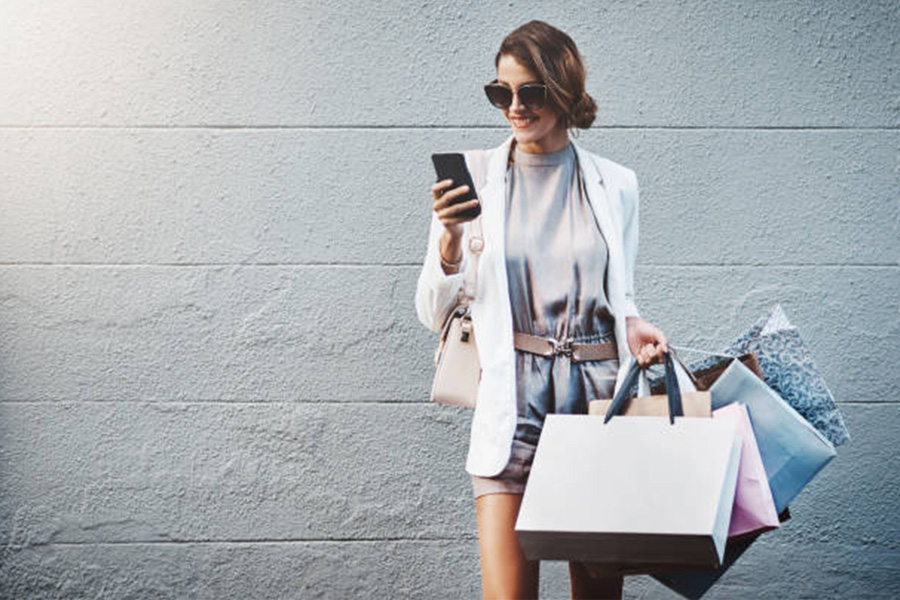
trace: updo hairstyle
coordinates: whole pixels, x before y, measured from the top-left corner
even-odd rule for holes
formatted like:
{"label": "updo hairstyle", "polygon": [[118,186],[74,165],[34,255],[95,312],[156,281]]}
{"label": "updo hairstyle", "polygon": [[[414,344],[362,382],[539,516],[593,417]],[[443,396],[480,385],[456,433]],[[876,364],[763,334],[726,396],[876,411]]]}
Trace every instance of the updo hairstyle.
{"label": "updo hairstyle", "polygon": [[495,59],[495,68],[499,65],[500,58],[504,55],[511,55],[522,65],[535,73],[548,88],[548,104],[557,115],[564,128],[589,129],[596,117],[597,105],[593,99],[585,90],[586,69],[581,55],[572,39],[564,32],[542,21],[533,20],[512,31],[503,41]]}

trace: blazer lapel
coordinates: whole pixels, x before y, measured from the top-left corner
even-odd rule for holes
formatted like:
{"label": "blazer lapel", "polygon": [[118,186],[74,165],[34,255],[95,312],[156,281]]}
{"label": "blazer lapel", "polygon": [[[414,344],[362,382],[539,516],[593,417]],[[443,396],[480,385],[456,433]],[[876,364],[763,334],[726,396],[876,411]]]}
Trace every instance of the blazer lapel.
{"label": "blazer lapel", "polygon": [[603,167],[599,165],[583,150],[573,142],[585,180],[585,189],[592,209],[596,217],[602,234],[606,242],[609,260],[608,281],[609,300],[616,309],[624,305],[624,294],[622,286],[624,282],[624,260],[622,235],[611,197],[618,192],[611,173],[603,173]]}
{"label": "blazer lapel", "polygon": [[[477,306],[473,306],[472,316],[478,336],[486,342],[479,345],[481,363],[485,371],[482,377],[491,377],[491,365],[502,364],[512,368],[514,355],[512,337],[512,319],[507,280],[505,244],[506,192],[507,165],[512,135],[502,145],[490,151],[484,187],[481,191],[484,248],[479,269],[478,289],[475,294]],[[490,402],[500,402],[499,398]]]}
{"label": "blazer lapel", "polygon": [[617,379],[616,391],[621,384],[631,355],[627,342],[627,328],[621,311],[625,305],[625,288],[626,282],[624,249],[621,226],[611,198],[620,193],[616,183],[615,175],[601,163],[595,162],[588,153],[573,142],[585,180],[585,188],[589,201],[607,245],[608,257],[607,284],[608,298],[616,320],[616,338],[619,355],[620,367]]}
{"label": "blazer lapel", "polygon": [[579,163],[585,178],[585,185],[588,198],[594,213],[597,218],[601,231],[609,246],[617,246],[616,251],[621,244],[620,233],[616,225],[611,203],[607,195],[615,190],[605,188],[613,183],[610,175],[603,172],[603,168],[595,163],[589,155],[576,144],[572,142],[577,154]]}
{"label": "blazer lapel", "polygon": [[503,261],[503,271],[499,270],[495,272],[505,272],[505,247],[504,249],[506,206],[505,197],[508,156],[513,136],[511,136],[492,153],[489,161],[485,187],[482,191],[482,199],[483,221],[485,228],[485,239],[486,243],[485,254],[489,253],[493,259]]}

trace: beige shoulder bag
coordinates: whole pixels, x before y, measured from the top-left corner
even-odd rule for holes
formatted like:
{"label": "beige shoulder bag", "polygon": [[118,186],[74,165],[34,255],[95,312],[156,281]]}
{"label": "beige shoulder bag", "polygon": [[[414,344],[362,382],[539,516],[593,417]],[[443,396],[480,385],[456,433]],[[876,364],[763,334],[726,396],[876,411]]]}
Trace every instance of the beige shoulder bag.
{"label": "beige shoulder bag", "polygon": [[[464,286],[459,290],[457,304],[450,312],[442,328],[440,340],[435,356],[436,369],[431,394],[432,401],[439,404],[469,408],[475,408],[478,386],[482,375],[469,303],[474,299],[477,287],[478,265],[484,245],[481,215],[470,222],[470,233],[468,241],[470,256],[465,275]],[[483,156],[468,154],[467,159],[477,191],[483,187],[485,166]]]}

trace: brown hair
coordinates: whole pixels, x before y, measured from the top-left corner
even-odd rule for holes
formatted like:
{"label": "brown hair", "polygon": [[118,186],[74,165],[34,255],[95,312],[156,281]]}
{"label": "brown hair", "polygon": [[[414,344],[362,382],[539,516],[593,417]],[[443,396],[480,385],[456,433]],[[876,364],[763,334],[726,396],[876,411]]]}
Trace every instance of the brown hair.
{"label": "brown hair", "polygon": [[495,59],[495,68],[503,55],[511,55],[522,65],[538,75],[542,83],[547,84],[549,105],[559,117],[561,124],[566,128],[588,129],[596,118],[597,106],[593,98],[585,92],[586,69],[581,55],[572,39],[564,32],[542,21],[533,20],[512,31],[503,41]]}

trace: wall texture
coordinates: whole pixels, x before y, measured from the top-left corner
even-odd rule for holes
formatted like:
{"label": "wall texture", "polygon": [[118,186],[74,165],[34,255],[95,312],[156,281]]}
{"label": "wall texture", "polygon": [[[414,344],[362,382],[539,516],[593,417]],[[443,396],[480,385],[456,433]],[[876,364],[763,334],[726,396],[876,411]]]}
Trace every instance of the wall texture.
{"label": "wall texture", "polygon": [[[635,169],[641,185],[641,247],[636,281],[640,307],[677,342],[716,350],[778,301],[800,328],[843,411],[854,440],[792,506],[794,519],[756,544],[708,597],[889,598],[900,596],[900,400],[900,6],[895,0],[778,2],[426,2],[48,2],[10,0],[0,8],[0,495],[0,598],[458,598],[479,596],[477,542],[470,488],[463,468],[470,415],[428,404],[434,337],[416,321],[412,300],[429,218],[430,151],[497,146],[508,131],[479,88],[492,77],[493,55],[503,35],[530,18],[542,18],[572,34],[589,64],[588,88],[601,106],[596,128],[580,136],[584,146]],[[544,562],[542,592],[549,599],[569,595],[564,564]],[[675,595],[648,578],[632,578],[626,584],[628,597],[671,598]]]}

